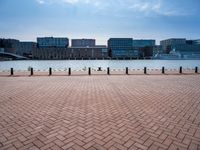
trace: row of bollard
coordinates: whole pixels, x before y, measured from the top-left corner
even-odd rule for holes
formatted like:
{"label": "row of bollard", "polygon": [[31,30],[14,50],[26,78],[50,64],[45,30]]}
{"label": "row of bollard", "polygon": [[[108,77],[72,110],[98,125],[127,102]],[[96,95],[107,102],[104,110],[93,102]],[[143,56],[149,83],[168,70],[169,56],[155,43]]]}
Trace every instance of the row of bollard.
{"label": "row of bollard", "polygon": [[[11,76],[14,75],[14,70],[12,67],[10,70],[10,74]],[[33,68],[30,68],[30,75],[33,76],[34,74]],[[128,76],[129,73],[129,71],[128,67],[126,67],[125,72]],[[183,73],[183,69],[181,66],[179,69],[179,73],[182,74]],[[52,68],[49,68],[49,76],[53,75],[52,74]],[[88,71],[88,75],[91,75],[91,69],[89,66]],[[108,66],[107,71],[107,75],[110,75],[110,69]],[[147,67],[144,67],[144,74],[147,74]],[[69,68],[68,70],[68,74],[70,77],[71,73],[71,68]],[[165,74],[165,69],[166,68],[162,67],[162,74]],[[195,73],[198,73],[198,67],[195,67]]]}

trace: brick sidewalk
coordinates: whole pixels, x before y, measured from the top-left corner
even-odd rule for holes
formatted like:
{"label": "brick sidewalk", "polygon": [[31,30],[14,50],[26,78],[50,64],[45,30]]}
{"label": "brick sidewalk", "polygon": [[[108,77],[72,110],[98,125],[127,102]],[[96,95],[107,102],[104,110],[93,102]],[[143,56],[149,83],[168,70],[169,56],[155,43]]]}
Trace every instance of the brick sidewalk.
{"label": "brick sidewalk", "polygon": [[61,149],[80,150],[84,149],[91,150],[101,150],[108,149],[113,150],[117,149],[122,150],[148,149],[157,150],[167,149],[182,150],[186,149],[195,150],[200,149],[200,75],[185,75],[187,76],[173,75],[169,76],[163,75],[147,76],[143,75],[125,76],[90,76],[34,77],[0,77],[0,149],[5,150],[22,149],[26,150],[49,149],[56,150]]}

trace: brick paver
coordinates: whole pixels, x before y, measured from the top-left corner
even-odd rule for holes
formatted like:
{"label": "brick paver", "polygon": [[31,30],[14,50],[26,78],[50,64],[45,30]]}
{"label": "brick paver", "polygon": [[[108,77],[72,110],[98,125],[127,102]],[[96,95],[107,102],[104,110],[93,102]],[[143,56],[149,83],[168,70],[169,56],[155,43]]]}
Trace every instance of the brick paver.
{"label": "brick paver", "polygon": [[60,149],[79,150],[102,150],[106,149],[115,150],[131,150],[140,149],[144,150],[149,149],[156,150],[169,149],[182,150],[187,149],[192,150],[196,150],[200,149],[200,75],[187,75],[183,76],[177,75],[152,75],[154,76],[136,75],[127,76],[91,76],[31,77],[0,77],[0,150],[6,149],[11,150],[19,149],[42,150],[49,149],[56,150]]}

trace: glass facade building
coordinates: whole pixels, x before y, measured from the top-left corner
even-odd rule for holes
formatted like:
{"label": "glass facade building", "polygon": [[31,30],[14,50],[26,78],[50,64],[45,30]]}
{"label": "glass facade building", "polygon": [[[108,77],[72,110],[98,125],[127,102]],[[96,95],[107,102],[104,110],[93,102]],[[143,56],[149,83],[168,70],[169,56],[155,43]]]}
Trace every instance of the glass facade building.
{"label": "glass facade building", "polygon": [[162,46],[162,49],[164,53],[168,53],[172,50],[171,47],[171,46],[176,45],[182,44],[186,44],[186,39],[184,38],[170,38],[172,39],[168,39],[160,41],[160,45]]}
{"label": "glass facade building", "polygon": [[133,39],[131,38],[110,38],[108,41],[108,48],[110,52],[111,57],[114,58],[127,58],[134,57],[134,53],[132,47],[132,43]]}
{"label": "glass facade building", "polygon": [[74,59],[104,59],[108,58],[108,53],[107,48],[103,47],[70,47],[66,48],[62,47],[38,47],[34,49],[33,53],[33,57],[34,59],[51,60],[57,60]]}
{"label": "glass facade building", "polygon": [[200,44],[176,44],[178,45],[173,45],[172,44],[171,49],[177,51],[175,52],[185,53],[183,52],[187,52],[196,53],[194,52],[200,53]]}
{"label": "glass facade building", "polygon": [[70,46],[75,47],[95,47],[95,39],[72,39],[71,42],[72,45]]}
{"label": "glass facade building", "polygon": [[152,47],[155,46],[156,41],[152,39],[133,39],[133,43],[131,44],[133,44],[133,48],[135,56],[140,57],[138,58],[145,57],[147,54],[147,56],[151,55],[148,53],[154,53],[149,51],[152,51],[152,48],[144,48],[148,46],[148,47]]}
{"label": "glass facade building", "polygon": [[16,54],[23,56],[28,55],[28,54],[31,55],[33,50],[36,46],[36,43],[34,42],[19,42],[16,49]]}
{"label": "glass facade building", "polygon": [[133,47],[140,47],[151,46],[155,46],[155,40],[141,39],[142,40],[138,39],[134,39],[133,42]]}
{"label": "glass facade building", "polygon": [[38,37],[37,40],[38,47],[68,47],[69,45],[69,39],[67,38],[61,38],[47,37]]}

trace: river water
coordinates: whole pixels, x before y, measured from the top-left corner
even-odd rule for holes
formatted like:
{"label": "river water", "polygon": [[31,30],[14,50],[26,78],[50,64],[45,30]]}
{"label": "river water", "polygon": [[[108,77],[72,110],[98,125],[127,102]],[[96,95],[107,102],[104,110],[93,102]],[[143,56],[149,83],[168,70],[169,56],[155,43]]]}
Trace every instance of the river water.
{"label": "river water", "polygon": [[176,69],[180,67],[181,66],[184,68],[191,68],[200,67],[200,60],[22,60],[18,61],[1,61],[0,64],[0,71],[5,70],[10,70],[10,68],[14,68],[16,70],[29,70],[27,69],[31,67],[37,70],[46,70],[50,67],[54,69],[57,69],[64,70],[70,67],[70,68],[75,69],[82,69],[90,67],[96,69],[99,67],[105,68],[109,67],[112,69],[125,69],[123,68],[128,67],[131,69],[141,69],[145,67],[149,68],[150,69],[159,69],[163,67],[171,69]]}

